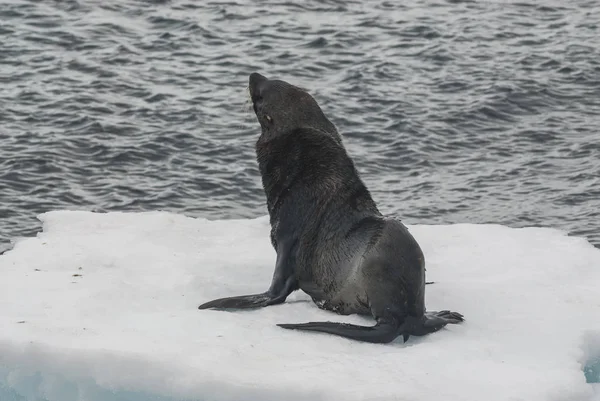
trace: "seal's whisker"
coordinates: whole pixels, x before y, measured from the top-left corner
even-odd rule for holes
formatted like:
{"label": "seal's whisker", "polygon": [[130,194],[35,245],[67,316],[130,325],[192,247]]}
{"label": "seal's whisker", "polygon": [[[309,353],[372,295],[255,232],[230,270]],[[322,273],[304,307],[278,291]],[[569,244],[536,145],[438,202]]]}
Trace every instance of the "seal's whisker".
{"label": "seal's whisker", "polygon": [[253,106],[250,89],[250,86],[247,86],[245,90],[247,96],[245,96],[246,100],[243,105],[241,110],[245,113],[250,114],[253,110]]}

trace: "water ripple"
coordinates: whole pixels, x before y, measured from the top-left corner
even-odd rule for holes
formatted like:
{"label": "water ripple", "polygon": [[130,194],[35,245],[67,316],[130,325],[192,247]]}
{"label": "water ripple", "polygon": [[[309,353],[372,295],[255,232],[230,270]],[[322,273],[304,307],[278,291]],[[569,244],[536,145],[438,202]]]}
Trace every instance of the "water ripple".
{"label": "water ripple", "polygon": [[259,130],[247,100],[247,75],[255,70],[288,80],[311,91],[343,134],[346,145],[382,210],[412,223],[494,222],[514,226],[535,225],[561,228],[600,245],[600,142],[597,135],[600,124],[600,5],[590,1],[532,3],[528,1],[495,2],[420,0],[415,2],[311,0],[302,3],[274,0],[257,3],[244,0],[194,2],[190,0],[152,1],[147,0],[34,2],[25,0],[7,0],[0,9],[0,141],[0,248],[7,246],[10,239],[38,231],[37,214],[52,209],[119,210],[164,210],[212,218],[251,217],[266,213],[254,156],[254,144]]}

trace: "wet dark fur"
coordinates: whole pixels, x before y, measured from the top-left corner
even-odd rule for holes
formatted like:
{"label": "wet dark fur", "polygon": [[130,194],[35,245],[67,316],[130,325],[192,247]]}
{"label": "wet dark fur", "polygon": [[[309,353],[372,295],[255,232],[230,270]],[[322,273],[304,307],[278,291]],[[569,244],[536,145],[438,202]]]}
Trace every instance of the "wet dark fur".
{"label": "wet dark fur", "polygon": [[390,342],[400,335],[406,340],[411,335],[422,335],[439,330],[447,324],[460,322],[464,319],[457,311],[425,312],[425,260],[418,243],[400,221],[382,216],[344,147],[340,136],[332,123],[327,119],[314,99],[306,92],[283,81],[269,80],[258,74],[251,74],[250,89],[254,110],[263,131],[256,144],[256,153],[266,197],[271,226],[271,241],[278,255],[271,287],[266,293],[218,299],[201,305],[199,309],[214,308],[236,309],[259,307],[282,303],[291,292],[300,289],[307,293],[320,308],[343,314],[371,315],[377,321],[373,327],[327,322],[315,322],[300,324],[279,324],[285,328],[324,332],[358,340],[379,343]]}

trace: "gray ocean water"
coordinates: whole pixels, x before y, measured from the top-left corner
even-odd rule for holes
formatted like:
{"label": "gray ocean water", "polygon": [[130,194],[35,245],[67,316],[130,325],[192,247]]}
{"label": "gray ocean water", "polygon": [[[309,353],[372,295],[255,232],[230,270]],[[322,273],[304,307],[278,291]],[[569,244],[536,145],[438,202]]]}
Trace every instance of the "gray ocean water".
{"label": "gray ocean water", "polygon": [[248,104],[247,76],[254,71],[304,87],[313,94],[344,137],[347,148],[382,211],[412,224],[497,223],[514,227],[541,226],[563,229],[600,247],[600,9],[599,1],[489,1],[431,0],[403,2],[373,0],[351,1],[210,1],[74,0],[52,1],[0,0],[0,251],[18,237],[35,235],[41,226],[35,215],[52,210],[136,211],[161,210],[214,219],[253,217],[267,214],[254,154],[259,127]]}

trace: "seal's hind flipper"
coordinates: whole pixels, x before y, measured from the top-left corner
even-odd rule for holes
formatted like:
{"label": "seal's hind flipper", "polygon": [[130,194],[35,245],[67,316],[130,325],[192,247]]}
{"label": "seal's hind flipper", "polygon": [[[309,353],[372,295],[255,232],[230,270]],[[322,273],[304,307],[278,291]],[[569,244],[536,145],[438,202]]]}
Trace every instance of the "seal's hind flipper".
{"label": "seal's hind flipper", "polygon": [[287,329],[291,329],[320,332],[332,334],[359,341],[374,343],[388,343],[394,340],[398,335],[398,323],[393,320],[388,320],[384,321],[380,320],[374,327],[362,326],[344,323],[324,322],[313,322],[298,324],[276,324],[280,327]]}
{"label": "seal's hind flipper", "polygon": [[417,336],[423,336],[437,331],[449,324],[457,324],[465,320],[464,319],[463,315],[457,312],[453,312],[446,310],[438,312],[427,312],[420,318],[410,317],[412,316],[407,317],[399,329],[406,341],[410,335]]}
{"label": "seal's hind flipper", "polygon": [[460,313],[447,310],[441,310],[443,311],[435,312],[428,312],[424,315],[428,318],[430,318],[433,316],[444,319],[448,323],[455,324],[464,321],[464,316]]}
{"label": "seal's hind flipper", "polygon": [[463,315],[457,312],[453,312],[446,310],[438,312],[428,312],[420,318],[411,317],[407,317],[401,325],[394,319],[380,319],[375,326],[361,326],[352,324],[328,322],[313,322],[298,324],[277,324],[277,326],[287,329],[321,332],[336,335],[355,340],[373,343],[388,343],[392,341],[401,334],[405,343],[411,335],[417,336],[421,336],[438,331],[448,324],[456,324],[464,321]]}

